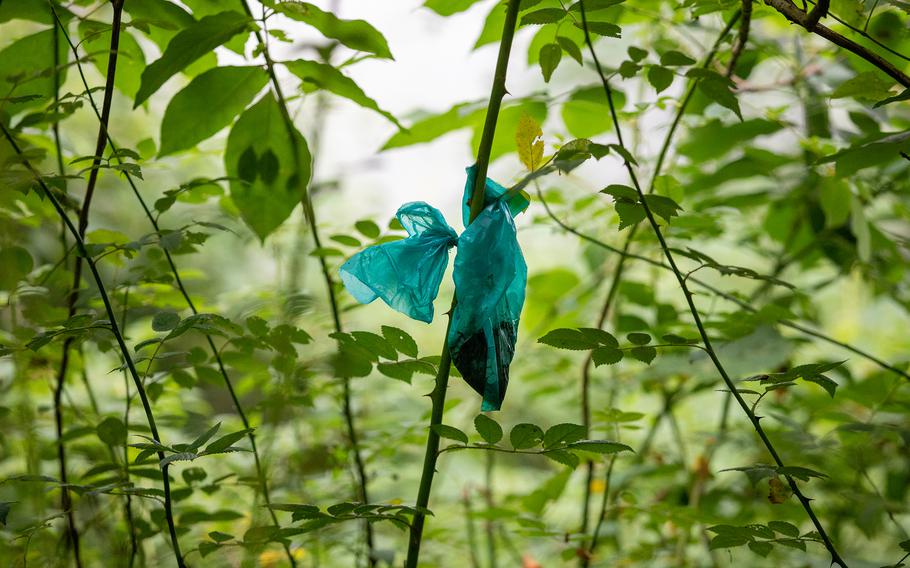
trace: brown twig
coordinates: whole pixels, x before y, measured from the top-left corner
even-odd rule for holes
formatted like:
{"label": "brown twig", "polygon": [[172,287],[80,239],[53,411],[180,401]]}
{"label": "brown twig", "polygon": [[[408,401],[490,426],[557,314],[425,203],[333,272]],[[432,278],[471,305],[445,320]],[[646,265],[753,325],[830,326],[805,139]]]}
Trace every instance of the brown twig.
{"label": "brown twig", "polygon": [[752,0],[742,0],[741,17],[737,41],[731,53],[726,73],[726,77],[731,77],[735,71],[736,65],[748,42],[750,31],[752,11]]}
{"label": "brown twig", "polygon": [[793,23],[797,24],[809,31],[847,50],[880,69],[905,87],[910,88],[910,77],[880,55],[820,24],[814,23],[810,20],[810,15],[800,9],[789,0],[765,0],[766,4],[772,7]]}

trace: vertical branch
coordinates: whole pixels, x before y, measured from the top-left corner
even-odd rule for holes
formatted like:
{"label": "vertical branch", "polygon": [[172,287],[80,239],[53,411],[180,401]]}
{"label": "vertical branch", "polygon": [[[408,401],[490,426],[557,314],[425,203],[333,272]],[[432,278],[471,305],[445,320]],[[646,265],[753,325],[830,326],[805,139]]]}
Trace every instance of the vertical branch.
{"label": "vertical branch", "polygon": [[[666,259],[678,282],[699,333],[704,348],[721,378],[739,406],[747,416],[772,459],[779,468],[786,467],[760,423],[761,417],[757,417],[736,388],[712,346],[710,339],[686,282],[686,278],[681,272],[647,201],[630,162],[624,158],[624,164],[629,174],[649,223],[658,241]],[[797,497],[819,534],[834,563],[846,568],[846,566],[813,510],[809,499],[804,496],[796,482],[790,475],[784,475],[791,489]],[[609,84],[603,75],[601,67],[594,52],[588,29],[584,4],[584,0],[580,0],[580,5],[584,34],[602,80],[614,127],[618,133],[621,127],[617,119]],[[617,136],[622,147],[621,136]]]}
{"label": "vertical branch", "polygon": [[[341,377],[343,392],[342,408],[344,413],[348,436],[351,446],[358,483],[358,497],[364,504],[369,502],[366,473],[362,454],[358,441],[351,404],[350,377]],[[262,34],[257,29],[254,33],[263,55],[274,93],[278,101],[283,121],[292,145],[292,150],[300,168],[300,156],[297,138],[298,134],[289,111],[287,101],[284,95],[275,71],[275,64],[269,51],[268,45]],[[335,333],[343,333],[343,328],[340,317],[340,312],[335,290],[335,283],[330,271],[325,257],[320,255],[318,260],[325,285],[333,321]],[[302,180],[302,207],[316,249],[322,249],[322,244],[310,191]],[[375,566],[374,541],[372,525],[368,521],[364,521],[364,535],[368,553],[369,566]],[[250,17],[254,17],[247,0],[241,0],[244,9]],[[296,563],[288,553],[292,564]]]}
{"label": "vertical branch", "polygon": [[[23,164],[33,176],[45,195],[67,227],[74,240],[79,255],[86,260],[107,314],[112,333],[115,337],[121,354],[127,366],[141,400],[148,424],[153,439],[160,445],[160,437],[148,397],[123,336],[103,281],[94,261],[88,252],[77,228],[69,218],[60,203],[48,187],[39,173],[25,156],[6,126],[0,123],[0,129]],[[165,515],[178,568],[185,568],[177,537],[173,516],[168,466],[161,467]],[[164,453],[160,451],[156,453],[161,461],[165,458]]]}
{"label": "vertical branch", "polygon": [[[697,79],[693,79],[685,94],[659,152],[648,192],[653,191],[657,179],[661,173],[663,164],[669,152],[672,140],[696,88]],[[638,229],[637,223],[630,230],[623,244],[612,282],[600,314],[597,327],[601,327],[609,312],[624,271],[629,250]],[[582,418],[584,427],[589,430],[590,424],[589,394],[590,388],[590,368],[593,356],[589,353],[582,367]],[[591,492],[591,483],[594,478],[594,463],[589,461],[586,465],[586,486],[583,493],[582,508],[581,532],[586,533],[588,529]],[[735,14],[719,35],[702,64],[703,69],[709,67],[713,61],[723,40],[732,28],[739,16]],[[601,72],[600,77],[610,103],[610,110],[614,125],[619,125],[612,99],[612,90]],[[599,72],[600,65],[590,38],[586,36],[589,52]],[[580,566],[589,566],[590,556],[580,556]],[[616,133],[618,142],[623,145],[622,134],[617,126]],[[544,205],[551,218],[555,217],[544,201]],[[612,461],[606,475],[612,474]],[[602,523],[602,519],[598,519],[598,527]],[[542,197],[538,188],[538,195]]]}
{"label": "vertical branch", "polygon": [[[66,454],[65,444],[63,440],[63,417],[61,401],[63,392],[63,386],[70,353],[65,349],[62,354],[61,363],[61,370],[58,374],[53,394],[54,415],[57,446],[58,471],[61,483],[61,507],[66,516],[68,540],[73,548],[74,561],[77,568],[82,568],[80,548],[80,538],[68,486]],[[60,83],[59,31],[55,25],[53,35],[53,51],[54,63],[53,76],[54,114],[58,113]],[[61,177],[66,175],[59,129],[59,120],[55,119],[52,124],[52,130],[55,147],[58,173]],[[64,256],[63,261],[65,264],[67,255],[66,227],[62,224],[60,237]]]}
{"label": "vertical branch", "polygon": [[726,73],[726,77],[731,77],[735,71],[736,65],[748,42],[750,30],[752,11],[752,0],[742,0],[741,14],[742,14],[737,41],[731,53]]}
{"label": "vertical branch", "polygon": [[[423,529],[426,517],[425,512],[428,506],[438,453],[440,438],[431,426],[442,423],[443,412],[451,365],[451,357],[447,340],[451,319],[449,317],[434,388],[430,396],[432,406],[423,466],[416,503],[417,509],[410,530],[406,568],[416,568],[421,547]],[[485,185],[495,131],[502,99],[506,92],[505,83],[511,47],[516,25],[520,0],[509,0],[506,9],[506,13],[491,93],[478,151],[476,176],[470,204],[469,224],[482,211],[485,200]],[[452,309],[458,299],[453,297]]]}
{"label": "vertical branch", "polygon": [[[495,505],[494,498],[493,477],[495,462],[495,454],[492,452],[486,452],[486,457],[484,497],[486,506],[488,511],[492,510]],[[485,528],[487,543],[488,568],[495,568],[497,565],[497,548],[494,519],[488,515],[485,522]]]}
{"label": "vertical branch", "polygon": [[464,506],[466,525],[466,532],[471,568],[480,568],[480,563],[477,548],[477,543],[475,521],[471,500],[471,491],[469,486],[466,486],[463,491],[462,501]]}
{"label": "vertical branch", "polygon": [[[101,124],[97,136],[95,150],[85,195],[79,214],[77,232],[80,239],[84,238],[88,223],[91,203],[98,177],[102,156],[106,147],[106,133],[113,93],[119,47],[120,27],[124,0],[112,0],[113,14],[110,45],[101,116]],[[53,396],[59,470],[61,482],[61,503],[67,517],[69,539],[73,547],[77,567],[82,568],[79,546],[79,534],[75,524],[75,519],[68,487],[65,447],[62,438],[64,429],[61,402],[70,360],[70,352],[74,339],[67,337],[62,347],[62,354]],[[77,310],[78,291],[82,280],[82,256],[76,256],[72,285],[68,299],[68,318],[72,318]],[[57,68],[59,56],[59,31],[56,25],[53,32],[55,68],[54,73],[55,105],[58,101],[59,75]],[[59,129],[55,120],[53,127],[58,159],[58,167],[63,175],[63,162],[59,139]]]}
{"label": "vertical branch", "polygon": [[[582,424],[586,432],[586,436],[591,437],[590,384],[590,377],[593,360],[593,351],[589,351],[582,366],[581,394],[582,408]],[[623,254],[619,258],[608,292],[596,323],[596,328],[602,328],[608,317],[622,278],[625,266]],[[585,535],[589,529],[590,504],[592,493],[591,487],[594,479],[594,460],[588,460],[585,464],[586,470],[584,491],[582,501],[582,514],[580,532]],[[590,556],[584,555],[579,557],[580,566],[588,566],[590,562]],[[628,253],[632,241],[628,239],[624,244],[623,253]],[[609,468],[612,470],[613,463],[612,459]],[[538,186],[537,193],[541,193]]]}
{"label": "vertical branch", "polygon": [[[236,411],[245,429],[250,430],[247,436],[250,442],[259,487],[273,523],[279,525],[277,515],[269,506],[271,502],[269,489],[256,442],[255,435],[225,367],[220,353],[210,335],[206,334],[205,337]],[[117,147],[109,132],[105,121],[95,102],[81,65],[77,48],[68,35],[64,26],[52,4],[51,8],[57,25],[64,35],[74,56],[77,68],[91,106],[100,123],[109,146],[116,152]],[[165,248],[161,248],[174,279],[175,285],[184,299],[187,306],[194,315],[199,313],[181,278],[177,267],[169,251]],[[160,232],[160,227],[156,218],[147,205],[131,175],[125,171],[123,173],[134,195],[155,232]],[[296,566],[296,562],[287,545],[285,545],[287,556],[292,566]]]}

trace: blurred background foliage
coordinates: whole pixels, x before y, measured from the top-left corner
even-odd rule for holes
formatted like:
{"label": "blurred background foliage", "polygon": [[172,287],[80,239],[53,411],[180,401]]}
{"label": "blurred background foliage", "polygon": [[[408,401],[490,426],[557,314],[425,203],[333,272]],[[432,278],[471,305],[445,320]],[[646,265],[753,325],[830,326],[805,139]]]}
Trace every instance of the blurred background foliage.
{"label": "blurred background foliage", "polygon": [[[0,140],[0,561],[11,566],[172,566],[176,563],[163,502],[162,472],[170,481],[167,497],[185,562],[193,566],[333,566],[402,564],[417,490],[445,316],[426,326],[376,304],[358,306],[338,283],[337,266],[363,247],[404,236],[392,213],[404,201],[425,200],[458,219],[464,171],[477,151],[505,8],[492,0],[362,1],[124,0],[3,0],[0,4],[0,120],[22,151]],[[489,175],[507,187],[522,181],[532,206],[516,220],[530,276],[508,397],[501,412],[488,414],[506,430],[500,450],[446,451],[440,455],[421,557],[425,566],[828,566],[830,558],[784,475],[795,477],[844,560],[852,566],[897,566],[910,554],[908,349],[910,157],[910,6],[902,0],[833,0],[814,33],[784,17],[814,6],[717,0],[587,0],[587,20],[639,178],[670,205],[659,218],[720,358],[789,467],[777,469],[702,349],[682,293],[632,194],[599,78],[587,49],[576,2],[524,0]],[[478,416],[481,400],[457,378],[449,384],[443,447],[498,443],[498,426]],[[76,222],[90,184],[95,190],[85,236],[138,374],[131,378],[95,281],[25,159]],[[162,436],[154,442],[133,380],[142,384]],[[107,130],[98,130],[106,93],[111,97]],[[572,447],[583,438],[611,441],[613,446]],[[862,51],[837,47],[830,34],[853,41]],[[118,36],[115,74],[108,68],[113,36]],[[451,279],[445,278],[439,301],[452,297]],[[524,152],[543,141],[542,156]]]}

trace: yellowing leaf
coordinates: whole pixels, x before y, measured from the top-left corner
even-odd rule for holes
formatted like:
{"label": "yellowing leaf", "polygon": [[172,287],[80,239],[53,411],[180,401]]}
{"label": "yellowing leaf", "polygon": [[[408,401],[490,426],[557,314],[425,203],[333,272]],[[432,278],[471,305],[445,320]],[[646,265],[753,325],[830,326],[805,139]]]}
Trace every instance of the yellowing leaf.
{"label": "yellowing leaf", "polygon": [[530,171],[536,170],[542,162],[544,146],[542,138],[542,129],[535,119],[525,112],[520,118],[516,130],[515,139],[519,158],[523,165]]}

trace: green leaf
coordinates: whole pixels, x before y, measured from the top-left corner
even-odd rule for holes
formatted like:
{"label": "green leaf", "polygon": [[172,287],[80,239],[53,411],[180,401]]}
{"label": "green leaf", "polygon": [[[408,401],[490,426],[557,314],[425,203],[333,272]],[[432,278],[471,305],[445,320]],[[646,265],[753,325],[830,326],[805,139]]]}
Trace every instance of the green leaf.
{"label": "green leaf", "polygon": [[[54,88],[53,76],[50,72],[54,67],[54,38],[52,30],[44,30],[18,39],[5,47],[0,53],[0,85],[2,85],[2,97],[19,97],[14,101],[1,101],[4,113],[12,117],[25,108],[41,104],[52,99]],[[60,41],[58,47],[59,58],[61,62],[68,60],[68,47],[65,41]],[[61,81],[64,81],[66,68],[61,71]],[[4,6],[12,2],[2,2]]]}
{"label": "green leaf", "polygon": [[260,67],[226,67],[213,68],[194,78],[189,85],[175,95],[166,109],[161,126],[161,143],[159,157],[194,147],[230,124],[247,106],[268,81],[268,74]]}
{"label": "green leaf", "polygon": [[410,357],[417,357],[418,353],[418,346],[412,337],[406,332],[396,327],[388,326],[382,326],[381,331],[384,338],[399,352]]}
{"label": "green leaf", "polygon": [[359,232],[368,238],[375,239],[381,235],[381,231],[378,225],[374,221],[367,219],[366,219],[355,222],[355,227]]}
{"label": "green leaf", "polygon": [[[116,73],[114,77],[114,86],[124,94],[132,98],[139,88],[141,75],[146,66],[145,56],[139,44],[133,36],[127,29],[122,29],[119,37]],[[82,38],[81,46],[85,53],[91,54],[91,60],[96,69],[102,76],[106,73],[109,61],[111,34],[111,24],[86,19],[79,23],[79,33]],[[68,45],[63,40],[62,45]]]}
{"label": "green leaf", "polygon": [[123,421],[116,417],[107,417],[96,426],[96,434],[100,440],[109,446],[121,446],[126,442],[127,434],[127,428]]}
{"label": "green leaf", "polygon": [[545,45],[540,49],[539,62],[544,80],[548,83],[553,73],[560,63],[562,56],[562,49],[558,43],[550,43]]}
{"label": "green leaf", "polygon": [[562,423],[550,427],[543,436],[543,447],[548,449],[558,445],[564,445],[576,442],[585,438],[586,434],[586,429],[582,425],[567,423]]}
{"label": "green leaf", "polygon": [[467,434],[457,428],[443,424],[433,424],[431,427],[432,431],[441,437],[459,442],[463,444],[467,444],[469,440]]}
{"label": "green leaf", "polygon": [[881,165],[890,161],[901,159],[900,152],[910,152],[910,129],[903,132],[891,132],[881,134],[821,159],[818,163],[835,163],[837,176],[843,178],[847,178],[862,169]]}
{"label": "green leaf", "polygon": [[635,225],[645,219],[646,215],[645,209],[640,203],[624,201],[619,201],[614,204],[617,213],[619,217],[620,223],[618,228],[620,231],[627,227]]}
{"label": "green leaf", "polygon": [[778,533],[792,537],[798,537],[800,533],[799,528],[789,522],[773,520],[768,523],[768,527]]}
{"label": "green leaf", "polygon": [[548,458],[572,469],[577,468],[580,462],[580,458],[575,454],[569,451],[562,449],[545,451],[543,455]]}
{"label": "green leaf", "polygon": [[555,23],[560,21],[568,14],[565,10],[558,8],[544,8],[527,13],[522,16],[520,21],[519,26],[530,25],[539,25]]}
{"label": "green leaf", "polygon": [[228,449],[236,442],[242,439],[255,429],[249,428],[225,435],[210,443],[205,449],[203,453],[206,454],[213,454],[220,453]]}
{"label": "green leaf", "polygon": [[651,342],[652,338],[649,334],[637,332],[627,334],[627,339],[632,343],[636,345],[646,345]]}
{"label": "green leaf", "polygon": [[831,99],[845,98],[852,98],[863,101],[876,101],[891,96],[890,90],[895,83],[891,80],[882,78],[880,73],[869,71],[865,71],[842,83],[834,90],[830,96]]}
{"label": "green leaf", "polygon": [[610,195],[616,199],[621,199],[629,201],[638,201],[639,196],[637,191],[633,188],[628,186],[617,184],[613,184],[600,191],[600,193]]}
{"label": "green leaf", "polygon": [[[615,24],[607,22],[593,22],[589,21],[587,27],[588,31],[593,34],[607,37],[620,38],[621,36],[621,28]],[[578,21],[573,24],[580,29],[584,29],[582,22]]]}
{"label": "green leaf", "polygon": [[823,388],[828,393],[831,398],[835,397],[837,387],[839,386],[838,383],[824,375],[818,375],[816,376],[811,376],[803,377],[803,380],[817,384]]}
{"label": "green leaf", "polygon": [[808,468],[796,466],[786,466],[784,467],[778,467],[777,472],[782,475],[787,475],[805,481],[809,481],[811,477],[822,478],[828,477],[826,474]]}
{"label": "green leaf", "polygon": [[649,82],[655,89],[658,94],[666,89],[672,84],[674,77],[674,73],[664,67],[653,65],[648,70],[647,77]]}
{"label": "green leaf", "polygon": [[0,264],[3,268],[0,272],[0,289],[11,291],[15,289],[20,280],[24,279],[34,268],[34,261],[27,249],[19,246],[11,246],[0,248]]}
{"label": "green leaf", "polygon": [[627,51],[631,59],[637,62],[641,61],[648,56],[648,51],[635,46],[630,46]]}
{"label": "green leaf", "polygon": [[293,135],[296,140],[297,157],[294,153],[295,146],[283,121],[280,106],[270,92],[242,114],[231,130],[224,155],[226,172],[230,179],[231,198],[244,220],[262,241],[286,219],[301,200],[311,177],[311,159],[306,142],[295,128]]}
{"label": "green leaf", "polygon": [[682,208],[671,198],[659,195],[650,194],[645,196],[645,202],[651,211],[669,223],[672,217],[677,216]]}
{"label": "green leaf", "polygon": [[[584,0],[584,4],[585,12],[588,13],[613,7],[624,2],[626,0]],[[580,12],[581,6],[581,2],[577,2],[569,7],[569,12]]]}
{"label": "green leaf", "polygon": [[596,367],[606,364],[614,364],[622,360],[624,353],[619,349],[608,347],[600,347],[592,350],[592,360]]}
{"label": "green leaf", "polygon": [[399,131],[387,140],[382,148],[384,150],[432,141],[450,132],[471,126],[477,121],[482,120],[483,108],[479,105],[471,103],[462,103],[454,106],[444,113],[425,116],[413,123],[407,131]]}
{"label": "green leaf", "polygon": [[541,343],[562,349],[575,350],[583,350],[592,349],[600,345],[597,340],[579,330],[563,328],[552,330],[537,340]]}
{"label": "green leaf", "polygon": [[571,39],[564,36],[557,36],[556,41],[561,48],[566,53],[581,65],[583,62],[583,58],[581,50],[577,44]]}
{"label": "green leaf", "polygon": [[618,347],[619,343],[615,336],[604,330],[597,328],[579,328],[579,330],[583,335],[591,340],[595,341],[599,344],[608,347]]}
{"label": "green leaf", "polygon": [[898,94],[884,99],[875,103],[872,108],[877,108],[894,102],[898,102],[908,100],[910,100],[910,89],[906,89]]}
{"label": "green leaf", "polygon": [[354,331],[350,334],[355,340],[357,344],[376,356],[381,357],[386,359],[397,360],[397,350],[382,336],[371,332],[359,331]]}
{"label": "green leaf", "polygon": [[762,541],[752,541],[748,543],[749,549],[761,556],[766,557],[773,550],[773,546],[770,542]]}
{"label": "green leaf", "polygon": [[187,449],[194,452],[200,448],[218,432],[221,426],[221,422],[217,422],[214,426],[210,428],[198,437],[189,445]]}
{"label": "green leaf", "polygon": [[641,347],[636,347],[630,350],[630,355],[639,360],[647,364],[650,364],[658,353],[654,347],[646,346],[639,346]]}
{"label": "green leaf", "polygon": [[662,54],[660,58],[660,62],[662,66],[686,66],[696,64],[696,61],[688,56],[676,50],[670,50]]}
{"label": "green leaf", "polygon": [[278,2],[274,0],[267,0],[264,4],[273,8],[278,12],[294,20],[303,22],[317,29],[323,36],[337,40],[342,44],[354,50],[370,53],[385,59],[393,59],[386,40],[382,34],[370,24],[363,20],[344,20],[337,17],[333,14],[322,10],[313,4],[294,0]]}
{"label": "green leaf", "polygon": [[192,461],[198,458],[199,454],[192,452],[178,452],[169,455],[163,459],[159,460],[159,467],[163,469],[164,468],[174,462],[179,461]]}
{"label": "green leaf", "polygon": [[738,100],[732,89],[733,85],[730,80],[716,73],[710,72],[710,74],[698,81],[698,87],[701,92],[714,102],[734,112],[741,122],[743,119]]}
{"label": "green leaf", "polygon": [[352,80],[330,65],[314,61],[299,59],[284,63],[288,70],[303,81],[301,88],[306,92],[310,92],[316,89],[322,89],[341,97],[346,98],[363,107],[374,111],[387,119],[400,129],[404,128],[393,115],[379,107],[378,103],[366,95],[362,89]]}
{"label": "green leaf", "polygon": [[229,541],[234,539],[233,535],[217,531],[208,532],[208,536],[214,541],[218,543]]}
{"label": "green leaf", "polygon": [[172,311],[162,311],[154,314],[152,321],[152,329],[157,332],[171,331],[180,323],[180,316]]}
{"label": "green leaf", "polygon": [[713,550],[725,548],[731,548],[745,545],[751,541],[751,537],[747,535],[731,534],[718,534],[709,542],[709,549]]}
{"label": "green leaf", "polygon": [[515,425],[510,432],[510,442],[513,448],[517,450],[529,449],[538,445],[542,440],[544,433],[542,429],[537,425],[526,423]]}
{"label": "green leaf", "polygon": [[633,452],[632,448],[627,445],[620,443],[601,440],[583,440],[568,444],[570,449],[600,454],[613,454],[626,451]]}
{"label": "green leaf", "polygon": [[496,444],[503,438],[503,429],[495,420],[484,414],[478,414],[474,420],[474,427],[487,444]]}
{"label": "green leaf", "polygon": [[359,248],[362,244],[360,240],[352,236],[343,234],[338,234],[332,235],[329,238],[334,241],[345,246],[353,247],[357,247]]}
{"label": "green leaf", "polygon": [[[591,85],[575,90],[563,104],[561,110],[562,119],[569,133],[577,138],[587,139],[612,129],[612,123],[609,112],[605,112],[606,100],[602,85]],[[626,102],[625,94],[620,91],[614,89],[613,98],[616,109],[622,109]]]}
{"label": "green leaf", "polygon": [[142,74],[140,87],[135,97],[134,107],[138,106],[150,97],[170,78],[204,55],[209,53],[236,35],[248,29],[251,23],[248,17],[235,11],[226,11],[215,15],[207,16],[179,32],[168,44],[161,58],[148,65]]}
{"label": "green leaf", "polygon": [[468,9],[480,0],[426,0],[423,5],[423,6],[432,10],[441,16],[450,16],[456,13],[462,12]]}
{"label": "green leaf", "polygon": [[208,542],[200,542],[198,546],[198,550],[202,558],[206,557],[214,552],[215,552],[224,547],[218,543]]}

